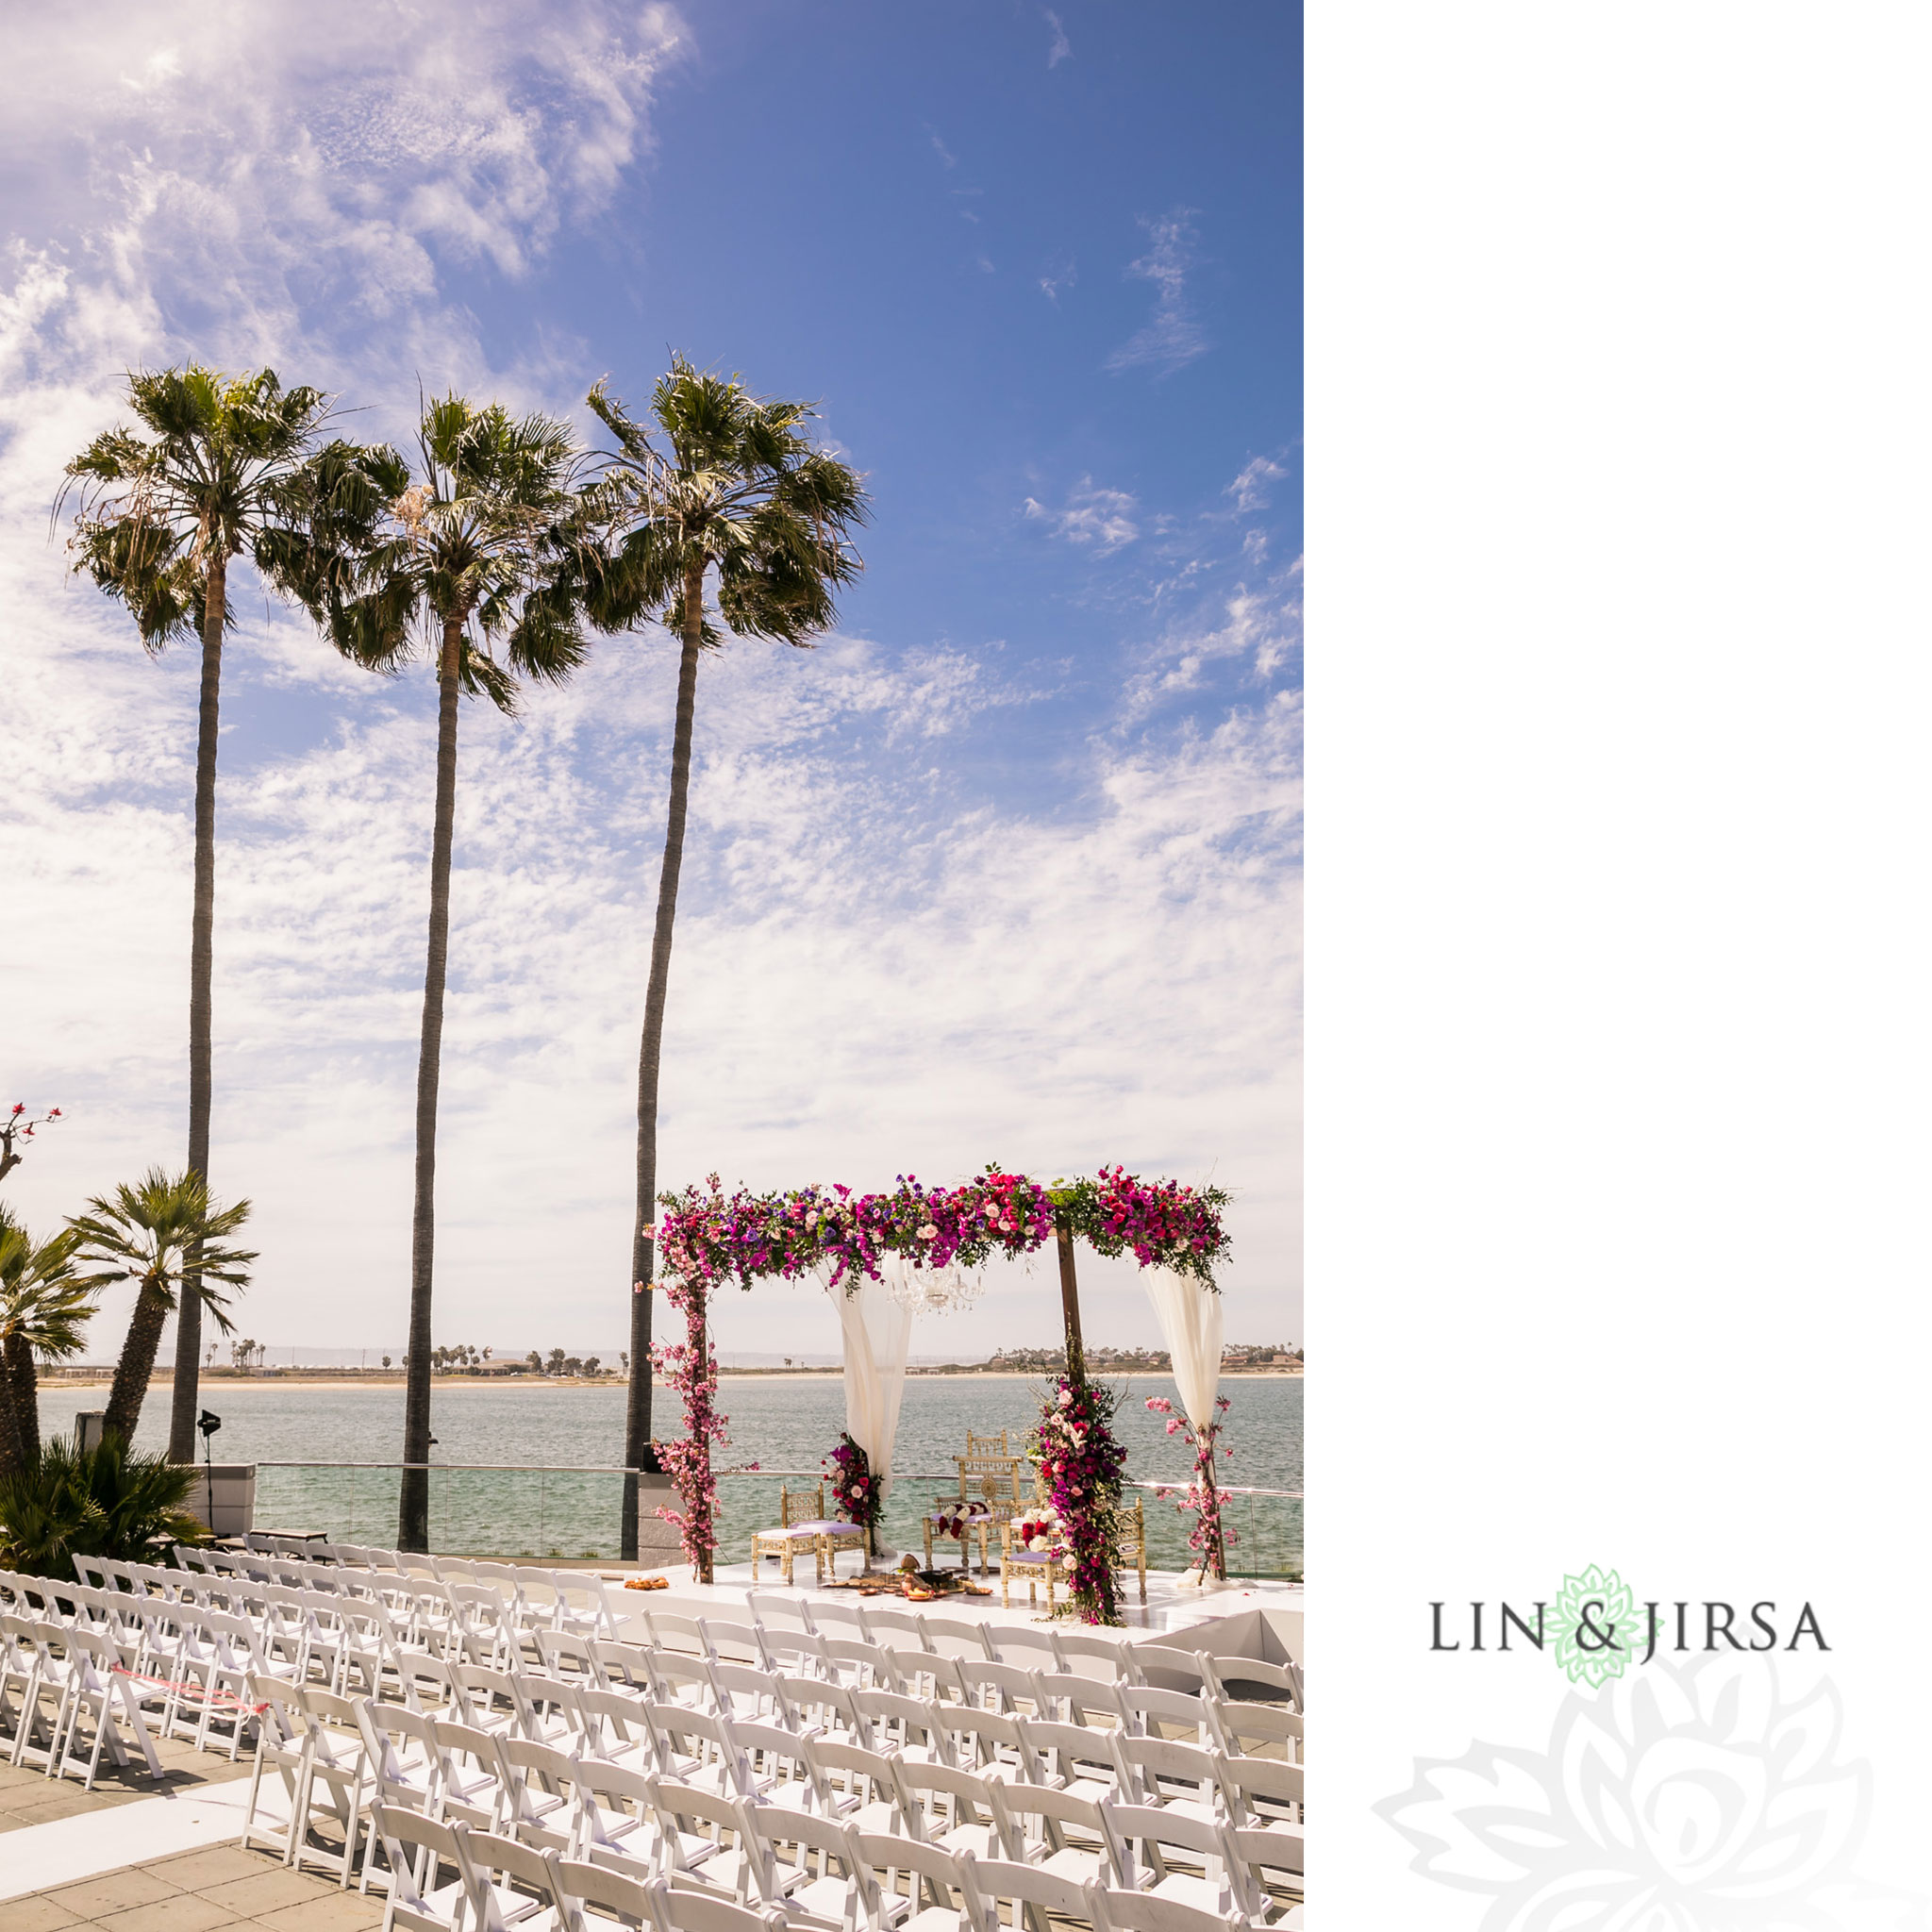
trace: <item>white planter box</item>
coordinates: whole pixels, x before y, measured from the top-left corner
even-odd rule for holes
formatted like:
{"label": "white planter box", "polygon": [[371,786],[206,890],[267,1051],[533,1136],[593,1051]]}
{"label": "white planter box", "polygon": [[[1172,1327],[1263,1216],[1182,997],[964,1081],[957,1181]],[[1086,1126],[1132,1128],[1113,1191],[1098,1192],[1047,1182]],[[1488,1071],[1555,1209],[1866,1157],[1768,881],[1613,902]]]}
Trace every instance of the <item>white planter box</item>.
{"label": "white planter box", "polygon": [[253,1529],[257,1466],[252,1464],[195,1464],[195,1482],[185,1504],[188,1511],[218,1536],[241,1536]]}
{"label": "white planter box", "polygon": [[644,1567],[681,1563],[684,1559],[683,1546],[677,1526],[654,1513],[660,1507],[676,1507],[677,1499],[673,1480],[669,1475],[641,1474],[638,1477],[638,1561]]}

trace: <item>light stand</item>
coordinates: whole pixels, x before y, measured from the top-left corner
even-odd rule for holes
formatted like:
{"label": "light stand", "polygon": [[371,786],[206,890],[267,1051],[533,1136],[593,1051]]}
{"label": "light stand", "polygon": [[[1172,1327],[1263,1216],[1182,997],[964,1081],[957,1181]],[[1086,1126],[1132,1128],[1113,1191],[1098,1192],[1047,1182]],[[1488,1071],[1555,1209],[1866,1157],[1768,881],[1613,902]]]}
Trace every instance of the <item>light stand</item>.
{"label": "light stand", "polygon": [[222,1426],[221,1418],[210,1410],[203,1407],[198,1418],[197,1426],[204,1438],[208,1520],[210,1536],[214,1535],[212,1486],[211,1438]]}

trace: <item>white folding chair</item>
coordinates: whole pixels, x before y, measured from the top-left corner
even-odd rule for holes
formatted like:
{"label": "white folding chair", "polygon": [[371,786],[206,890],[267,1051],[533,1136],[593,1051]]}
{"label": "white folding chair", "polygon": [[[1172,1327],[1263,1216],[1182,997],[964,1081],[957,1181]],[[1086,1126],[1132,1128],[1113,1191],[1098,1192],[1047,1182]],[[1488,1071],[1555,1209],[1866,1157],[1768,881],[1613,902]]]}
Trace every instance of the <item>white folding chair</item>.
{"label": "white folding chair", "polygon": [[658,1828],[660,1873],[675,1888],[703,1891],[743,1905],[749,1902],[753,1872],[743,1843],[745,1829],[741,1807],[736,1797],[698,1789],[669,1778],[650,1779],[650,1802]]}
{"label": "white folding chair", "polygon": [[950,1766],[958,1763],[951,1740],[934,1705],[892,1691],[882,1690],[858,1690],[852,1693],[855,1708],[871,1731],[874,1749],[891,1750],[910,1761],[935,1762]]}
{"label": "white folding chair", "polygon": [[1040,1866],[1005,1859],[968,1857],[961,1859],[965,1878],[986,1903],[989,1919],[999,1924],[1001,1901],[1011,1901],[1009,1924],[1017,1930],[1024,1919],[1037,1932],[1047,1932],[1046,1914],[1051,1913],[1097,1926],[1107,1924],[1100,1914],[1099,1887],[1082,1884]]}
{"label": "white folding chair", "polygon": [[788,1809],[827,1809],[829,1801],[820,1789],[803,1737],[779,1725],[728,1719],[721,1721],[748,1774],[748,1784],[741,1795],[760,1806]]}
{"label": "white folding chair", "polygon": [[1267,1830],[1291,1832],[1299,1838],[1303,1824],[1304,1774],[1302,1765],[1277,1760],[1230,1756],[1220,1760],[1220,1775],[1228,1813],[1235,1824]]}
{"label": "white folding chair", "polygon": [[[1103,1917],[1096,1917],[1095,1924],[1104,1924],[1113,1932],[1245,1932],[1251,1922],[1241,1912],[1217,1913],[1156,1892],[1129,1892],[1100,1890],[1095,1901]],[[1299,1917],[1274,1921],[1279,1925],[1300,1925]]]}
{"label": "white folding chair", "polygon": [[[311,1683],[295,1687],[288,1693],[306,1724],[303,1781],[291,1812],[291,1837],[295,1849],[292,1863],[312,1857],[339,1874],[339,1889],[345,1889],[356,1869],[359,1843],[367,1831],[374,1835],[368,1813],[377,1795],[375,1778],[355,1701]],[[310,1842],[311,1828],[319,1816],[318,1795],[341,1830],[342,1845],[339,1855]]]}
{"label": "white folding chair", "polygon": [[494,1830],[511,1808],[510,1775],[501,1756],[513,1740],[447,1718],[431,1716],[429,1722],[437,1754],[436,1781],[432,1813],[447,1822],[460,1822],[475,1831]]}
{"label": "white folding chair", "polygon": [[1289,1762],[1301,1762],[1305,1721],[1299,1712],[1281,1705],[1225,1700],[1217,1703],[1216,1717],[1229,1755],[1260,1756],[1277,1753]]}
{"label": "white folding chair", "polygon": [[496,1741],[504,1780],[503,1828],[525,1842],[560,1853],[570,1848],[575,1838],[579,1760],[571,1754],[528,1740],[505,1737]]}
{"label": "white folding chair", "polygon": [[[788,1924],[816,1932],[856,1932],[872,1883],[845,1824],[823,1815],[759,1803],[741,1807],[746,1829],[745,1843],[758,1893],[765,1903],[783,1908]],[[789,1848],[792,1857],[781,1861],[779,1852]]]}
{"label": "white folding chair", "polygon": [[[854,1847],[872,1876],[881,1916],[872,1923],[895,1928],[895,1932],[999,1932],[995,1922],[990,1922],[977,1889],[966,1879],[964,1861],[953,1853],[912,1838],[864,1831],[853,1832]],[[908,1879],[907,1892],[900,1894],[896,1882],[902,1872]]]}
{"label": "white folding chair", "polygon": [[1066,1790],[1016,1783],[991,1784],[992,1806],[1007,1857],[1041,1866],[1078,1882],[1134,1886],[1133,1870],[1112,1823],[1116,1807]]}
{"label": "white folding chair", "polygon": [[[164,1774],[142,1715],[142,1701],[108,1638],[72,1625],[59,1634],[65,1655],[61,1704],[45,1774],[65,1776],[71,1766],[83,1770],[83,1789],[92,1791],[104,1748],[117,1767],[130,1762],[118,1727],[124,1722],[133,1743],[140,1749],[149,1776],[159,1780]],[[76,1735],[84,1719],[92,1724],[92,1742],[83,1760],[75,1753]]]}
{"label": "white folding chair", "polygon": [[476,1932],[508,1932],[511,1926],[524,1932],[575,1932],[576,1915],[571,1907],[555,1850],[473,1828],[462,1842],[467,1857],[470,1904]]}
{"label": "white folding chair", "polygon": [[658,1864],[659,1829],[652,1802],[652,1778],[645,1773],[593,1757],[579,1761],[575,1774],[577,1801],[576,1837],[571,1857],[623,1873],[641,1883],[656,1875]]}
{"label": "white folding chair", "polygon": [[1188,1735],[1179,1740],[1206,1749],[1224,1750],[1226,1744],[1217,1718],[1218,1699],[1190,1692],[1131,1685],[1114,1686],[1114,1693],[1126,1731],[1142,1736],[1163,1736],[1162,1725],[1180,1726]]}
{"label": "white folding chair", "polygon": [[[475,1882],[464,1841],[468,1835],[465,1825],[444,1824],[404,1806],[378,1804],[373,1814],[373,1824],[387,1855],[389,1902],[384,1920],[384,1932],[474,1932],[473,1892]],[[373,1849],[364,1868],[364,1890],[374,1859]],[[453,1875],[442,1877],[445,1866]]]}
{"label": "white folding chair", "polygon": [[1227,1814],[1219,1754],[1175,1740],[1142,1737],[1120,1730],[1110,1736],[1122,1801],[1181,1808],[1207,1819],[1220,1819]]}
{"label": "white folding chair", "polygon": [[708,1664],[717,1712],[723,1716],[750,1722],[790,1724],[790,1707],[781,1691],[781,1680],[775,1673],[749,1664],[733,1663],[717,1657]]}
{"label": "white folding chair", "polygon": [[902,1812],[913,1835],[952,1853],[970,1852],[976,1856],[997,1856],[1002,1845],[989,1781],[965,1771],[941,1764],[914,1762],[901,1757],[892,1760]]}
{"label": "white folding chair", "polygon": [[1286,1697],[1297,1713],[1303,1710],[1303,1674],[1300,1665],[1291,1660],[1280,1665],[1249,1657],[1221,1657],[1202,1654],[1215,1692],[1224,1699],[1237,1701],[1251,1697],[1257,1688],[1277,1692]]}
{"label": "white folding chair", "polygon": [[[254,1756],[240,1848],[250,1850],[252,1839],[258,1838],[267,1848],[280,1853],[283,1865],[291,1864],[298,1840],[300,1795],[305,1780],[309,1752],[307,1717],[293,1702],[293,1687],[273,1677],[258,1676],[250,1684],[252,1698],[260,1706]],[[289,1803],[279,1844],[272,1828],[257,1825],[266,1771],[274,1770]]]}
{"label": "white folding chair", "polygon": [[1279,1925],[1293,1923],[1298,1907],[1273,1896],[1275,1888],[1300,1892],[1303,1889],[1304,1847],[1300,1829],[1288,1827],[1268,1828],[1229,1824],[1227,1837],[1240,1867],[1246,1874],[1249,1895],[1254,1902],[1250,1914],[1256,1924]]}
{"label": "white folding chair", "polygon": [[[1231,1843],[1225,1821],[1204,1819],[1178,1807],[1120,1805],[1109,1807],[1109,1822],[1126,1861],[1112,1884],[1118,1889],[1136,1892],[1150,1891],[1206,1911],[1224,1914],[1244,1909],[1251,1902],[1248,1871]],[[1167,1853],[1181,1851],[1202,1869],[1198,1874],[1175,1869]]]}
{"label": "white folding chair", "polygon": [[1130,1678],[1125,1641],[1105,1636],[1096,1631],[1055,1626],[1049,1631],[1061,1669],[1115,1681]]}
{"label": "white folding chair", "polygon": [[998,1660],[989,1625],[984,1620],[945,1617],[929,1613],[920,1613],[923,1643],[926,1648],[974,1660]]}
{"label": "white folding chair", "polygon": [[1022,1718],[1018,1722],[1037,1767],[1037,1780],[1099,1803],[1117,1795],[1117,1770],[1108,1733],[1087,1727],[1046,1720]]}
{"label": "white folding chair", "polygon": [[760,1671],[771,1671],[774,1667],[767,1652],[763,1633],[756,1624],[734,1620],[706,1617],[695,1620],[708,1657],[714,1661],[724,1660],[741,1664],[748,1663]]}
{"label": "white folding chair", "polygon": [[1216,1691],[1210,1660],[1203,1653],[1172,1646],[1142,1642],[1126,1645],[1127,1682],[1159,1688],[1181,1688],[1198,1694]]}
{"label": "white folding chair", "polygon": [[832,1736],[808,1734],[804,1740],[804,1749],[827,1811],[854,1829],[883,1833],[912,1830],[901,1807],[901,1790],[891,1757]]}

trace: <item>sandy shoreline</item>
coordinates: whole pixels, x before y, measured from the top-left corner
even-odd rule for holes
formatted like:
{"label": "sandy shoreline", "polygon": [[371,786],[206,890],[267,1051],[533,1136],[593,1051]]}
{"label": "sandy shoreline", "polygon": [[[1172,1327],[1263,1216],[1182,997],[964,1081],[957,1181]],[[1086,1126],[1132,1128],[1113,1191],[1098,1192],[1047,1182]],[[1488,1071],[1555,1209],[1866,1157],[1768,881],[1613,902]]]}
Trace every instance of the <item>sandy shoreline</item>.
{"label": "sandy shoreline", "polygon": [[[400,1373],[376,1371],[318,1375],[293,1371],[244,1376],[203,1374],[199,1385],[205,1389],[240,1390],[245,1389],[322,1390],[351,1388],[402,1388],[405,1379]],[[468,1376],[438,1374],[431,1385],[439,1392],[451,1390],[569,1391],[587,1389],[624,1389],[623,1377],[557,1378],[545,1376]],[[841,1376],[839,1368],[778,1371],[720,1369],[720,1378],[780,1382],[817,1381]],[[1044,1372],[968,1370],[941,1374],[911,1370],[908,1374],[924,1379],[952,1381],[992,1379],[1039,1382]],[[42,1392],[106,1391],[111,1380],[107,1374],[95,1381],[47,1377],[41,1382]],[[1303,1379],[1298,1370],[1224,1370],[1223,1379]],[[1167,1376],[1167,1370],[1136,1369],[1117,1372],[1100,1371],[1103,1379],[1116,1373],[1128,1376]],[[171,1379],[157,1374],[150,1387],[157,1391],[172,1387]]]}

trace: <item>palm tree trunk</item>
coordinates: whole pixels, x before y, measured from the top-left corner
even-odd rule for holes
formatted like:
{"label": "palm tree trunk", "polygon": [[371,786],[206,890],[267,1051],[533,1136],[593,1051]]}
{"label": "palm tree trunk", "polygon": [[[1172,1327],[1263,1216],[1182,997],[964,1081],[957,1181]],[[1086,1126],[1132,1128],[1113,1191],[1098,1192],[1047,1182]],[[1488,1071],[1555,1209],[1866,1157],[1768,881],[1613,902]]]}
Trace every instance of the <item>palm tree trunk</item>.
{"label": "palm tree trunk", "polygon": [[[630,1357],[625,1461],[631,1472],[644,1466],[652,1451],[651,1332],[654,1243],[648,1231],[655,1220],[657,1136],[661,1043],[688,802],[691,756],[702,622],[704,572],[702,564],[686,573],[685,632],[681,652],[673,751],[672,780],[639,1066],[636,1188],[632,1271]],[[635,1560],[638,1553],[638,1487],[635,1475],[625,1475],[620,1548],[625,1560]]]}
{"label": "palm tree trunk", "polygon": [[104,1435],[115,1435],[130,1446],[146,1394],[167,1314],[167,1301],[160,1289],[150,1283],[142,1283],[112,1383],[103,1424]]}
{"label": "palm tree trunk", "polygon": [[[10,1334],[0,1347],[0,1475],[24,1473],[38,1457],[39,1430],[31,1349],[22,1338]],[[30,1425],[22,1408],[19,1392],[24,1383],[32,1420]]]}
{"label": "palm tree trunk", "polygon": [[[211,1108],[211,1001],[215,833],[215,792],[219,723],[219,690],[225,606],[225,556],[218,548],[209,555],[205,607],[195,791],[195,841],[191,967],[189,1171],[207,1178]],[[177,1305],[175,1377],[173,1382],[169,1457],[177,1463],[193,1461],[202,1310],[195,1262],[199,1245],[190,1251]]]}
{"label": "palm tree trunk", "polygon": [[9,1405],[20,1442],[24,1464],[37,1462],[42,1442],[38,1403],[37,1372],[31,1345],[22,1337],[9,1337],[5,1349],[6,1378],[8,1385]]}
{"label": "palm tree trunk", "polygon": [[[415,1183],[404,1451],[405,1464],[426,1465],[430,1446],[431,1352],[436,1131],[446,964],[458,741],[458,666],[464,619],[460,613],[446,617],[439,675],[439,728],[429,923],[417,1095]],[[426,1552],[429,1546],[429,1481],[426,1467],[402,1473],[397,1547],[405,1551]]]}

